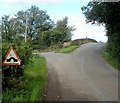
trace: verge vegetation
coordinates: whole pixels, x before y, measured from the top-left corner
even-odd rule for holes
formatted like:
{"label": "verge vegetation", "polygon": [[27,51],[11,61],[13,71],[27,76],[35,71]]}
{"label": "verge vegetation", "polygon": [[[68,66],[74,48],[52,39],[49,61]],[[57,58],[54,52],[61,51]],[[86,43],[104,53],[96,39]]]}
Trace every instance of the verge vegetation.
{"label": "verge vegetation", "polygon": [[120,70],[120,64],[119,64],[117,59],[113,58],[108,52],[104,51],[103,56],[107,61],[107,62],[113,66],[115,68],[119,70]]}
{"label": "verge vegetation", "polygon": [[75,46],[66,47],[68,48],[63,48],[58,51],[60,53],[70,53],[79,47],[78,45],[73,45]]}
{"label": "verge vegetation", "polygon": [[[3,102],[10,101],[20,101],[18,102],[23,101],[41,101],[43,99],[43,95],[45,87],[47,74],[47,71],[45,59],[44,57],[37,57],[35,56],[31,58],[31,62],[30,62],[26,65],[23,66],[24,69],[23,74],[22,76],[18,78],[14,77],[9,77],[8,83],[9,81],[8,85],[3,92]],[[5,79],[7,79],[6,77]]]}

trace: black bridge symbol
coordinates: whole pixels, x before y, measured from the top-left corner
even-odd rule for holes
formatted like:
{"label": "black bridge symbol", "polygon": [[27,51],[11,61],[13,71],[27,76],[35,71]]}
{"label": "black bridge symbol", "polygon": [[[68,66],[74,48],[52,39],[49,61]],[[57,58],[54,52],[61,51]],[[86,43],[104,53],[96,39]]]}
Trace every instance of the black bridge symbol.
{"label": "black bridge symbol", "polygon": [[13,57],[9,57],[11,58],[7,59],[7,62],[10,62],[13,58],[14,62],[18,62],[18,60]]}

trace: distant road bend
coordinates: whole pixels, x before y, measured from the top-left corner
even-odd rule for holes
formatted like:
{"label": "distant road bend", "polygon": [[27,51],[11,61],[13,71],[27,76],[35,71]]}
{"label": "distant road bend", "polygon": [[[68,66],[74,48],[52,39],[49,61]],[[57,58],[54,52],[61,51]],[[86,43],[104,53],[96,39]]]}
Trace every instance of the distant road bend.
{"label": "distant road bend", "polygon": [[102,53],[104,49],[104,43],[87,43],[89,44],[84,44],[73,52],[69,54],[56,53],[50,52],[52,53],[44,53],[38,54],[43,56],[46,58],[48,69],[48,79],[47,92],[47,96],[46,100],[49,101],[118,101],[118,71],[112,67],[106,62],[102,56]]}

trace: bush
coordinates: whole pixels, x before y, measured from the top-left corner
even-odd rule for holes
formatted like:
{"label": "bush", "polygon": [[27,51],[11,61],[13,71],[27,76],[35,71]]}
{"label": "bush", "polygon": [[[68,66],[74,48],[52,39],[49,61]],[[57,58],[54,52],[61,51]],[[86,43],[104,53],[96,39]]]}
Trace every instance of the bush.
{"label": "bush", "polygon": [[115,58],[120,64],[120,44],[119,46],[120,38],[119,33],[113,33],[109,36],[108,41],[106,48],[106,52],[107,52],[112,56],[110,57]]}
{"label": "bush", "polygon": [[24,65],[25,70],[24,68],[23,76],[20,78],[11,77],[4,79],[6,80],[5,84],[7,85],[3,84],[3,88],[7,88],[4,90],[3,89],[2,96],[2,102],[5,103],[14,102],[12,101],[17,102],[24,102],[37,101],[35,102],[43,100],[43,95],[46,83],[47,77],[46,79],[47,75],[47,71],[45,58],[43,57],[32,56],[31,61],[32,62],[30,62],[26,65]]}

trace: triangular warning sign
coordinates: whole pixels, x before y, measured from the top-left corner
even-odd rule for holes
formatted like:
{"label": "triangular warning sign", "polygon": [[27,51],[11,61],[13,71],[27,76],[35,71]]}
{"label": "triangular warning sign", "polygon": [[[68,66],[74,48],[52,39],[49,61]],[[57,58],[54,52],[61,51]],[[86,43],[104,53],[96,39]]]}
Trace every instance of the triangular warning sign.
{"label": "triangular warning sign", "polygon": [[18,55],[12,46],[11,46],[6,55],[4,61],[3,59],[2,65],[20,65],[21,60],[20,59]]}

